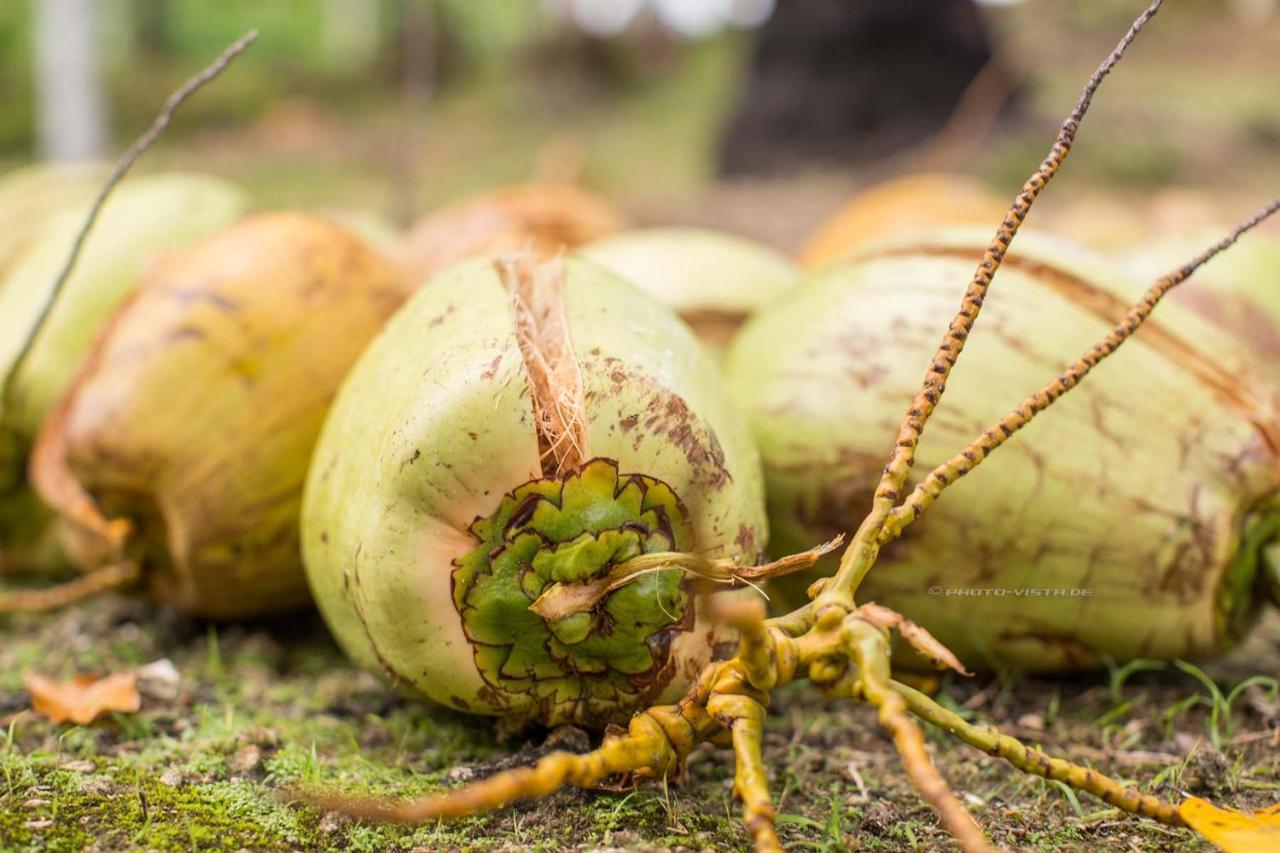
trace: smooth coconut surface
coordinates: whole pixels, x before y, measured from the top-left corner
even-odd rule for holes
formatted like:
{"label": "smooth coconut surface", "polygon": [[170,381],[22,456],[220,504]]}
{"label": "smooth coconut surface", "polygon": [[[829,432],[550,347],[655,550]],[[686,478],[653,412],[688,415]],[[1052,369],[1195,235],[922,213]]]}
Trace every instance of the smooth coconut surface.
{"label": "smooth coconut surface", "polygon": [[998,196],[982,182],[972,176],[946,173],[919,173],[896,178],[873,185],[861,191],[818,226],[798,256],[805,267],[816,268],[840,260],[864,245],[925,228],[964,225],[987,225],[1003,220],[1009,203]]}
{"label": "smooth coconut surface", "polygon": [[8,268],[20,255],[32,238],[37,236],[49,218],[66,208],[81,204],[86,211],[108,173],[106,165],[95,163],[60,163],[31,165],[12,171],[0,177],[0,281],[4,277]]}
{"label": "smooth coconut surface", "polygon": [[[636,708],[680,696],[722,640],[676,569],[649,573],[605,597],[590,612],[548,622],[529,609],[553,584],[585,584],[631,553],[676,550],[755,562],[766,535],[758,457],[738,416],[720,394],[717,370],[679,319],[624,281],[582,260],[537,269],[533,290],[516,290],[490,259],[455,266],[417,294],[372,344],[345,382],[314,455],[303,511],[303,553],[314,597],[342,646],[361,664],[459,710],[552,724],[572,721],[594,725],[623,720]],[[562,467],[544,440],[557,422],[576,462]],[[538,295],[543,283],[559,295]]]}
{"label": "smooth coconut surface", "polygon": [[410,282],[418,286],[439,272],[463,260],[483,255],[528,252],[545,258],[614,233],[626,226],[626,216],[604,196],[567,184],[535,183],[501,188],[448,204],[421,217],[399,239],[395,253]]}
{"label": "smooth coconut surface", "polygon": [[[248,206],[245,194],[227,182],[208,176],[172,173],[141,177],[122,185],[108,201],[92,233],[88,237],[74,271],[13,386],[13,398],[5,402],[4,422],[30,436],[59,395],[91,345],[98,326],[135,286],[150,264],[165,252],[191,244],[239,218]],[[86,211],[74,205],[49,222],[36,241],[10,270],[0,291],[0,372],[7,373],[69,254],[74,237],[82,227]]]}
{"label": "smooth coconut surface", "polygon": [[[1125,347],[970,475],[953,484],[905,535],[885,548],[858,595],[900,610],[943,640],[971,667],[1011,665],[1036,672],[1100,667],[1103,654],[1117,660],[1215,655],[1247,629],[1261,597],[1260,551],[1277,531],[1274,497],[1279,481],[1275,387],[1257,373],[1253,357],[1220,329],[1168,301]],[[747,325],[726,362],[729,385],[752,425],[765,468],[774,546],[781,553],[821,541],[864,516],[899,422],[990,236],[985,230],[957,231],[881,245],[814,276]],[[915,470],[918,481],[1053,376],[1107,331],[1145,287],[1070,244],[1022,233],[994,284],[919,449]]]}
{"label": "smooth coconut surface", "polygon": [[766,246],[729,233],[694,228],[656,228],[629,231],[582,247],[577,254],[613,271],[683,317],[703,339],[717,349],[722,349],[748,316],[797,284],[801,271],[790,259]]}

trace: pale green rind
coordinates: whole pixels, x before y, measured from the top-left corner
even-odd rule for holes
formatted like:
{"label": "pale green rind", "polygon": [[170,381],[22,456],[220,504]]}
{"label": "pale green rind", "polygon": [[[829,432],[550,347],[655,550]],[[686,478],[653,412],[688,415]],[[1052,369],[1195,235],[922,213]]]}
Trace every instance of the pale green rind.
{"label": "pale green rind", "polygon": [[[1238,293],[1250,296],[1267,310],[1274,322],[1280,323],[1280,241],[1266,234],[1251,233],[1229,249],[1212,260],[1196,273],[1193,282],[1187,285],[1188,289]],[[1205,230],[1197,235],[1148,241],[1121,256],[1118,261],[1133,273],[1145,279],[1152,279],[1176,269],[1184,263],[1219,241],[1226,228],[1219,231]]]}
{"label": "pale green rind", "polygon": [[[1280,241],[1267,234],[1251,233],[1204,265],[1189,282],[1174,291],[1174,297],[1227,330],[1238,340],[1258,349],[1258,363],[1272,378],[1280,374]],[[1192,236],[1172,237],[1147,242],[1119,257],[1118,261],[1132,273],[1146,280],[1152,280],[1174,270],[1217,242],[1226,231],[1225,227],[1218,232],[1204,231]]]}
{"label": "pale green rind", "polygon": [[[1250,358],[1221,331],[1177,304],[1162,304],[1146,328],[1091,376],[1014,438],[980,469],[951,486],[920,522],[885,550],[859,595],[898,608],[940,637],[969,665],[1012,664],[1036,671],[1096,666],[1102,652],[1117,659],[1212,654],[1226,646],[1234,615],[1220,612],[1248,509],[1277,489],[1277,459],[1262,430],[1274,431],[1273,388],[1250,370]],[[810,546],[862,519],[897,429],[989,237],[984,230],[966,229],[869,248],[856,260],[819,273],[747,324],[726,362],[729,387],[749,418],[764,461],[776,553]],[[1103,335],[1122,308],[1144,289],[1087,254],[1032,234],[1021,234],[1010,260],[997,276],[943,399],[927,428],[914,468],[918,478],[956,452]],[[1035,589],[1076,590],[1074,595],[1027,597]],[[1104,320],[1087,305],[1111,305]],[[1013,590],[998,597],[982,590]]]}
{"label": "pale green rind", "polygon": [[[243,192],[220,179],[201,175],[165,174],[138,178],[123,184],[109,200],[84,246],[77,265],[13,385],[12,410],[3,413],[4,421],[28,436],[34,433],[46,412],[61,393],[93,341],[99,325],[136,284],[147,264],[159,253],[192,243],[239,218],[248,202]],[[86,212],[75,206],[52,220],[0,287],[0,374],[7,374],[69,254],[75,236],[83,225]]]}
{"label": "pale green rind", "polygon": [[[386,671],[435,700],[473,712],[559,720],[556,710],[521,706],[519,697],[503,696],[481,679],[452,600],[453,561],[476,546],[467,526],[494,511],[504,494],[541,474],[529,392],[506,293],[489,260],[477,260],[448,270],[419,292],[385,329],[349,376],[332,409],[313,460],[302,512],[304,557],[315,600],[343,647],[362,665]],[[629,286],[590,264],[570,260],[566,265],[565,295],[571,340],[581,366],[589,424],[589,456],[617,459],[623,473],[644,473],[670,484],[689,510],[695,550],[723,556],[754,557],[766,536],[758,460],[742,425],[717,393],[716,370],[680,321]],[[705,626],[676,640],[674,656],[686,662],[663,696],[676,697],[709,656],[714,634]]]}
{"label": "pale green rind", "polygon": [[678,312],[713,311],[749,315],[796,284],[800,276],[800,268],[783,255],[765,246],[732,234],[694,228],[656,228],[631,231],[593,243],[578,250],[578,254],[613,271],[642,289],[659,302]]}
{"label": "pale green rind", "polygon": [[9,172],[0,178],[0,286],[8,268],[21,254],[28,242],[37,234],[49,218],[65,208],[80,205],[86,209],[108,173],[107,166],[99,163],[52,163],[31,165]]}

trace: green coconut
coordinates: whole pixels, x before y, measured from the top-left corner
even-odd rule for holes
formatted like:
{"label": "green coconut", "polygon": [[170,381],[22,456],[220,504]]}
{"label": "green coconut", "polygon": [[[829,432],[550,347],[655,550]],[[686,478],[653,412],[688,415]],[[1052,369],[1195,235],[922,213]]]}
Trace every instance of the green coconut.
{"label": "green coconut", "polygon": [[46,414],[65,389],[104,321],[131,291],[157,255],[193,243],[238,218],[246,208],[247,198],[238,188],[216,178],[192,174],[169,173],[137,178],[121,185],[109,199],[86,242],[74,271],[23,362],[17,362],[87,214],[83,205],[73,204],[48,220],[5,273],[0,285],[0,380],[7,392],[0,401],[0,553],[7,562],[42,563],[56,553],[48,547],[43,511],[27,486],[25,467],[31,444]]}
{"label": "green coconut", "polygon": [[763,245],[732,234],[693,228],[659,228],[630,231],[592,243],[580,249],[578,253],[623,277],[681,316],[714,351],[722,351],[748,316],[795,285],[800,276],[799,267],[788,258]]}
{"label": "green coconut", "polygon": [[456,710],[552,724],[618,722],[640,707],[680,696],[724,640],[685,572],[665,564],[627,575],[628,561],[641,555],[681,553],[754,564],[766,538],[759,460],[742,421],[721,395],[717,368],[676,316],[606,270],[580,260],[542,262],[481,259],[453,267],[419,292],[372,343],[344,383],[317,445],[304,498],[302,528],[304,558],[314,598],[339,642],[357,662]]}
{"label": "green coconut", "polygon": [[49,219],[64,209],[79,205],[86,209],[100,188],[108,172],[104,165],[95,163],[58,163],[32,165],[9,172],[0,178],[0,279]]}
{"label": "green coconut", "polygon": [[[1097,667],[1105,655],[1117,660],[1215,655],[1243,636],[1276,576],[1264,553],[1280,531],[1277,389],[1259,373],[1255,356],[1214,325],[1177,303],[1164,305],[1117,358],[1102,365],[1043,417],[1036,419],[975,475],[955,482],[922,519],[885,548],[859,595],[899,610],[934,633],[970,666],[1012,665],[1036,672]],[[990,236],[975,228],[868,247],[852,259],[815,275],[757,316],[741,333],[726,362],[727,382],[751,425],[764,464],[774,545],[780,552],[827,538],[865,515],[899,423]],[[954,454],[1103,335],[1146,287],[1069,244],[1025,232],[1005,263],[918,452],[915,469],[920,477]],[[803,595],[803,582],[792,582],[792,602]]]}

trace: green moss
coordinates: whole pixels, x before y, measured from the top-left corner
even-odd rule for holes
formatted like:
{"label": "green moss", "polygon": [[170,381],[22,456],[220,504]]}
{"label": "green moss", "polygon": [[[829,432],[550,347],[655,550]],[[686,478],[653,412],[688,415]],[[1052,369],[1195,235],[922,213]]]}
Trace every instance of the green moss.
{"label": "green moss", "polygon": [[[359,794],[413,796],[535,760],[546,750],[541,730],[506,744],[497,742],[490,723],[404,699],[347,663],[312,617],[286,619],[273,626],[208,628],[122,598],[107,597],[54,616],[0,619],[0,850],[152,849],[157,850],[326,850],[670,848],[744,850],[750,846],[731,795],[732,757],[724,750],[700,747],[682,784],[652,784],[621,794],[563,791],[544,803],[527,803],[460,823],[399,827],[349,823],[286,802],[288,790],[312,785]],[[1119,703],[1131,703],[1114,728],[1093,722],[1117,704],[1103,679],[1059,691],[1070,699],[1053,700],[1056,685],[1042,680],[946,684],[947,704],[1068,755],[1123,772],[1157,794],[1177,798],[1184,790],[1247,809],[1275,802],[1280,757],[1261,739],[1230,748],[1230,760],[1220,762],[1203,747],[1184,763],[1177,735],[1190,742],[1205,734],[1209,708],[1198,704],[1171,718],[1168,733],[1159,716],[1190,695],[1187,680],[1169,671],[1135,673],[1119,687]],[[868,708],[823,700],[801,683],[779,691],[766,726],[765,750],[781,815],[780,835],[792,849],[930,850],[945,846],[945,836],[901,772],[899,762]],[[930,731],[934,760],[998,843],[1016,849],[1207,849],[1187,833],[1136,821],[1080,818],[1058,789]],[[140,714],[111,716],[89,727],[55,726],[28,713],[20,685],[23,668],[64,677],[79,671],[111,671],[168,656],[183,677],[171,699],[147,696]],[[1280,646],[1280,620],[1274,619],[1228,659],[1209,669],[1227,684],[1259,671]],[[1234,718],[1240,731],[1265,726],[1256,709],[1239,701]],[[1150,759],[1114,765],[1106,756],[1177,754],[1173,769]],[[1079,794],[1086,814],[1103,806]],[[1027,729],[1029,715],[1043,719],[1043,730]]]}

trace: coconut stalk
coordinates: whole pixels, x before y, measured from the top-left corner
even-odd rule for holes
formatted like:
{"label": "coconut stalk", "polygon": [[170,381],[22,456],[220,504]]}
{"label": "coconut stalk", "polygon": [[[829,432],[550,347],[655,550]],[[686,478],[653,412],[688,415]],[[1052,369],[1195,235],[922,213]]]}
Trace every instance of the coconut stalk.
{"label": "coconut stalk", "polygon": [[760,602],[722,609],[723,620],[740,630],[736,656],[708,666],[679,704],[652,707],[633,716],[626,729],[609,732],[599,748],[584,754],[552,753],[530,768],[508,770],[452,791],[394,804],[315,795],[309,801],[350,814],[386,820],[417,821],[464,816],[523,798],[543,796],[568,782],[589,788],[617,775],[632,779],[680,775],[695,744],[710,739],[731,741],[737,759],[734,789],[744,807],[744,818],[757,850],[781,850],[762,754],[762,720],[772,689],[804,676],[829,695],[865,700],[876,708],[879,722],[890,735],[914,784],[964,850],[990,850],[990,843],[931,763],[917,718],[932,722],[967,743],[1006,760],[1016,768],[1094,794],[1116,808],[1178,826],[1186,825],[1179,807],[1132,789],[1096,770],[1044,755],[1015,739],[966,722],[926,696],[890,679],[889,635],[894,629],[946,665],[955,664],[923,630],[886,608],[853,600],[883,546],[902,534],[954,480],[969,471],[1073,387],[1140,327],[1163,296],[1243,233],[1280,208],[1278,200],[1195,259],[1157,281],[1109,332],[1069,367],[929,475],[911,492],[906,487],[919,438],[942,397],[950,373],[972,330],[992,280],[1034,200],[1061,167],[1096,89],[1161,3],[1156,0],[1139,17],[1090,80],[1047,157],[1024,186],[988,248],[903,420],[868,513],[844,552],[835,574],[815,589],[813,602],[785,616],[766,620]]}
{"label": "coconut stalk", "polygon": [[656,228],[629,231],[586,245],[579,250],[580,255],[617,273],[681,316],[713,352],[721,355],[748,317],[799,282],[799,269],[790,260],[765,246],[731,234],[692,228]]}
{"label": "coconut stalk", "polygon": [[413,224],[401,239],[394,253],[408,280],[418,286],[441,271],[461,261],[478,256],[528,252],[544,259],[612,234],[625,227],[625,217],[608,199],[567,184],[529,184],[507,187],[456,202],[429,213]]}
{"label": "coconut stalk", "polygon": [[[1255,349],[1261,369],[1275,382],[1280,379],[1280,239],[1272,234],[1260,234],[1216,262],[1203,272],[1206,285],[1175,292],[1176,298]],[[1201,228],[1188,234],[1157,237],[1119,254],[1116,260],[1135,276],[1150,277],[1153,270],[1165,268],[1177,257],[1185,255],[1193,243],[1205,243],[1207,229]]]}
{"label": "coconut stalk", "polygon": [[130,580],[154,599],[203,617],[236,618],[291,609],[308,600],[296,538],[302,486],[312,449],[331,398],[350,365],[407,294],[395,269],[360,240],[328,220],[305,214],[279,213],[255,216],[158,265],[130,302],[115,316],[40,433],[29,472],[38,494],[61,519],[64,546],[80,570]]}
{"label": "coconut stalk", "polygon": [[[1275,416],[1280,390],[1260,369],[1266,362],[1183,305],[1169,304],[1127,351],[1125,368],[1102,371],[1060,405],[1054,417],[1038,421],[983,476],[955,484],[953,498],[938,505],[927,522],[887,545],[862,592],[922,623],[973,667],[1048,672],[1100,668],[1105,659],[1208,657],[1222,653],[1243,636],[1260,610],[1267,548],[1280,532],[1280,424]],[[893,441],[897,407],[917,386],[916,367],[934,349],[933,332],[952,315],[952,282],[964,274],[987,240],[984,232],[951,229],[879,243],[815,276],[759,317],[738,339],[725,368],[732,394],[744,407],[765,464],[772,547],[781,553],[815,537],[831,538],[869,501],[882,473],[881,449]],[[984,331],[967,345],[969,371],[958,376],[915,464],[932,470],[978,426],[999,416],[1007,388],[1027,387],[1046,372],[1067,366],[1061,355],[1104,332],[1122,318],[1139,286],[1095,256],[1062,241],[1026,232],[1003,263],[1004,289],[983,306]],[[803,603],[805,586],[825,573],[821,568],[777,582],[790,587],[782,602]]]}

